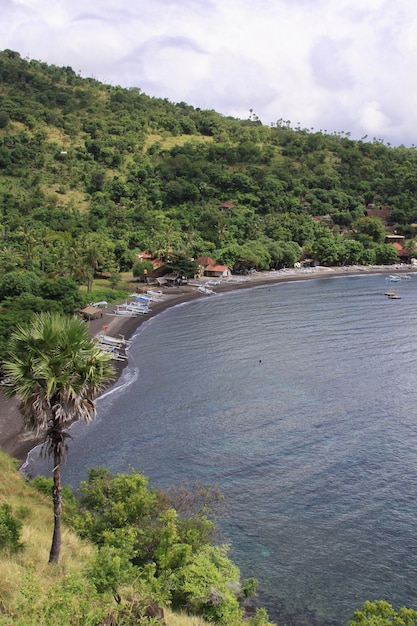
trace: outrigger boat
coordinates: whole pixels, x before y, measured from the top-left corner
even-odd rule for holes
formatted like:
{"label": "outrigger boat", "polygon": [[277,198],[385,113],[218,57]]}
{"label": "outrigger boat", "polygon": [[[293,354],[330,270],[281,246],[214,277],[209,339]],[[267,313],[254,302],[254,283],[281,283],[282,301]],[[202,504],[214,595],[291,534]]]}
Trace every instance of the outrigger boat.
{"label": "outrigger boat", "polygon": [[99,343],[113,347],[126,349],[131,345],[131,341],[126,339],[122,336],[119,338],[103,334],[99,334],[96,338]]}
{"label": "outrigger boat", "polygon": [[104,352],[109,353],[112,359],[115,360],[122,361],[126,361],[128,357],[127,356],[126,354],[121,354],[117,348],[102,344],[100,344],[100,349]]}
{"label": "outrigger boat", "polygon": [[205,294],[206,295],[212,295],[214,292],[215,294],[214,290],[207,287],[203,285],[202,285],[198,287],[197,290],[198,291]]}
{"label": "outrigger boat", "polygon": [[159,290],[154,290],[151,289],[147,290],[147,293],[151,298],[156,299],[160,299],[164,296],[163,292]]}
{"label": "outrigger boat", "polygon": [[111,314],[110,315],[122,316],[131,317],[136,317],[139,313],[136,311],[130,310],[121,305],[117,305],[115,311]]}

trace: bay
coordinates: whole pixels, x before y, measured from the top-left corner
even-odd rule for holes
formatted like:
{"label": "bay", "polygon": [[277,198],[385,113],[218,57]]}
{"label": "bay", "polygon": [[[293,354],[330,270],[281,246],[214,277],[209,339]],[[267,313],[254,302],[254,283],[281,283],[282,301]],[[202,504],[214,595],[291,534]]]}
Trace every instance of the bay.
{"label": "bay", "polygon": [[[345,626],[365,600],[384,599],[396,606],[417,606],[417,455],[417,353],[417,276],[400,280],[400,300],[389,300],[383,293],[391,286],[382,275],[328,278],[256,287],[199,299],[166,311],[142,325],[129,351],[129,364],[118,384],[99,400],[98,420],[87,427],[77,424],[72,430],[73,438],[62,479],[76,488],[92,466],[105,465],[114,472],[143,471],[157,488],[195,481],[218,484],[225,498],[223,515],[219,520],[222,540],[231,544],[231,558],[240,566],[243,576],[255,576],[259,582],[259,603],[268,609],[271,619],[290,625]],[[30,473],[44,472],[45,466],[33,455],[26,470]]]}

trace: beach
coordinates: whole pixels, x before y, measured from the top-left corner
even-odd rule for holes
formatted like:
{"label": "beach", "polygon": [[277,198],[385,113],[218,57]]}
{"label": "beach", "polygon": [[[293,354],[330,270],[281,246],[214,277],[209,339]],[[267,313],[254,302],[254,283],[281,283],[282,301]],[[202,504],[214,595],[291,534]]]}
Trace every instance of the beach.
{"label": "beach", "polygon": [[[196,285],[192,284],[176,287],[162,287],[163,297],[157,301],[152,302],[151,310],[148,314],[135,317],[127,317],[110,315],[111,307],[103,310],[103,317],[88,322],[90,335],[94,337],[103,332],[103,328],[106,327],[105,334],[117,337],[122,336],[126,339],[131,338],[141,324],[170,307],[198,298],[215,297],[216,293],[287,281],[315,279],[328,277],[377,273],[391,274],[412,273],[417,275],[417,267],[410,265],[405,266],[378,266],[364,267],[360,266],[329,268],[324,267],[251,273],[247,276],[234,276],[230,279],[219,279],[219,284],[209,286],[214,291],[214,295],[207,295],[198,291]],[[35,437],[33,433],[25,430],[16,399],[8,399],[3,388],[0,392],[0,449],[15,458],[21,463],[25,461],[29,451],[43,439]],[[115,361],[116,380],[120,375],[126,363]],[[138,293],[145,292],[150,287],[138,282]]]}

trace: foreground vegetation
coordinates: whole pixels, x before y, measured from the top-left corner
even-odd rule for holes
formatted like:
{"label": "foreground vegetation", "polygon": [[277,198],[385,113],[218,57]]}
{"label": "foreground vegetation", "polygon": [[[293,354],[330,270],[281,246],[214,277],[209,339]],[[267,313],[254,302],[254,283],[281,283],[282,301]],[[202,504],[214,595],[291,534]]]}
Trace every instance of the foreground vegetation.
{"label": "foreground vegetation", "polygon": [[[53,524],[50,508],[50,479],[39,477],[30,484],[26,484],[10,458],[0,452],[0,470],[2,477],[0,495],[0,624],[33,625],[159,624],[142,616],[151,600],[165,607],[167,625],[205,625],[204,616],[210,623],[260,626],[268,623],[266,612],[259,609],[256,616],[243,621],[245,598],[257,590],[253,578],[241,583],[238,569],[227,557],[227,546],[212,545],[214,525],[208,518],[209,504],[214,505],[219,494],[206,488],[183,489],[165,493],[150,488],[145,477],[133,471],[128,475],[111,476],[106,470],[98,468],[91,471],[88,481],[82,485],[80,505],[68,489],[64,489],[64,513],[66,520],[62,535],[62,557],[59,564],[48,565],[48,547]],[[202,618],[188,617],[189,613],[200,614]]]}
{"label": "foreground vegetation", "polygon": [[[247,597],[256,590],[256,580],[240,582],[238,568],[227,558],[227,546],[215,547],[211,542],[215,528],[209,517],[209,509],[215,510],[219,494],[214,490],[199,486],[192,489],[178,489],[165,493],[150,488],[146,477],[133,471],[128,475],[112,476],[102,468],[92,470],[87,481],[81,486],[79,503],[68,488],[64,488],[64,522],[62,537],[62,556],[59,564],[48,564],[48,552],[53,525],[50,502],[51,479],[40,477],[28,484],[17,471],[16,462],[0,451],[0,572],[0,624],[6,626],[111,626],[139,626],[162,624],[161,618],[143,616],[152,600],[164,608],[164,620],[167,626],[205,626],[212,623],[230,626],[266,626],[269,622],[265,611],[259,608],[255,616],[244,618],[242,608],[250,601]],[[417,611],[405,608],[396,610],[385,601],[369,602],[356,611],[348,626],[416,626]]]}
{"label": "foreground vegetation", "polygon": [[43,449],[53,460],[53,485],[54,529],[49,562],[58,563],[60,553],[62,500],[61,487],[61,467],[67,451],[69,437],[67,430],[73,421],[80,420],[89,423],[96,415],[96,397],[114,377],[111,356],[103,351],[89,334],[86,324],[80,320],[55,313],[42,313],[34,316],[29,325],[19,327],[12,333],[8,346],[8,357],[3,367],[8,382],[6,390],[9,397],[16,396],[19,400],[25,428],[37,434],[42,433],[44,437]]}

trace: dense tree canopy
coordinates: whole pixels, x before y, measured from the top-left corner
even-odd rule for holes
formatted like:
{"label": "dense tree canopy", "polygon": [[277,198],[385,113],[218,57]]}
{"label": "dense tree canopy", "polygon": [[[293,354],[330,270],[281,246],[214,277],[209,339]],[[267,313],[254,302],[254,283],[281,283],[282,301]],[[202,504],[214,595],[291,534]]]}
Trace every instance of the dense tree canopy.
{"label": "dense tree canopy", "polygon": [[[417,152],[414,148],[385,146],[381,141],[350,140],[344,132],[329,135],[313,129],[292,128],[289,121],[279,120],[268,128],[252,117],[243,120],[145,95],[139,88],[125,89],[78,76],[71,68],[51,66],[40,61],[23,59],[17,51],[0,51],[0,233],[0,318],[5,319],[0,332],[0,353],[9,329],[8,314],[13,310],[17,318],[29,316],[30,302],[35,311],[52,309],[69,312],[81,304],[75,293],[81,284],[90,290],[96,273],[117,277],[120,271],[131,271],[141,250],[165,260],[175,258],[178,271],[191,274],[195,258],[206,254],[237,271],[253,268],[263,270],[290,266],[306,257],[325,265],[392,263],[398,261],[398,252],[384,242],[387,232],[405,236],[409,251],[416,250],[417,220],[417,186],[415,179]],[[57,280],[73,281],[65,284],[51,285]]]}

